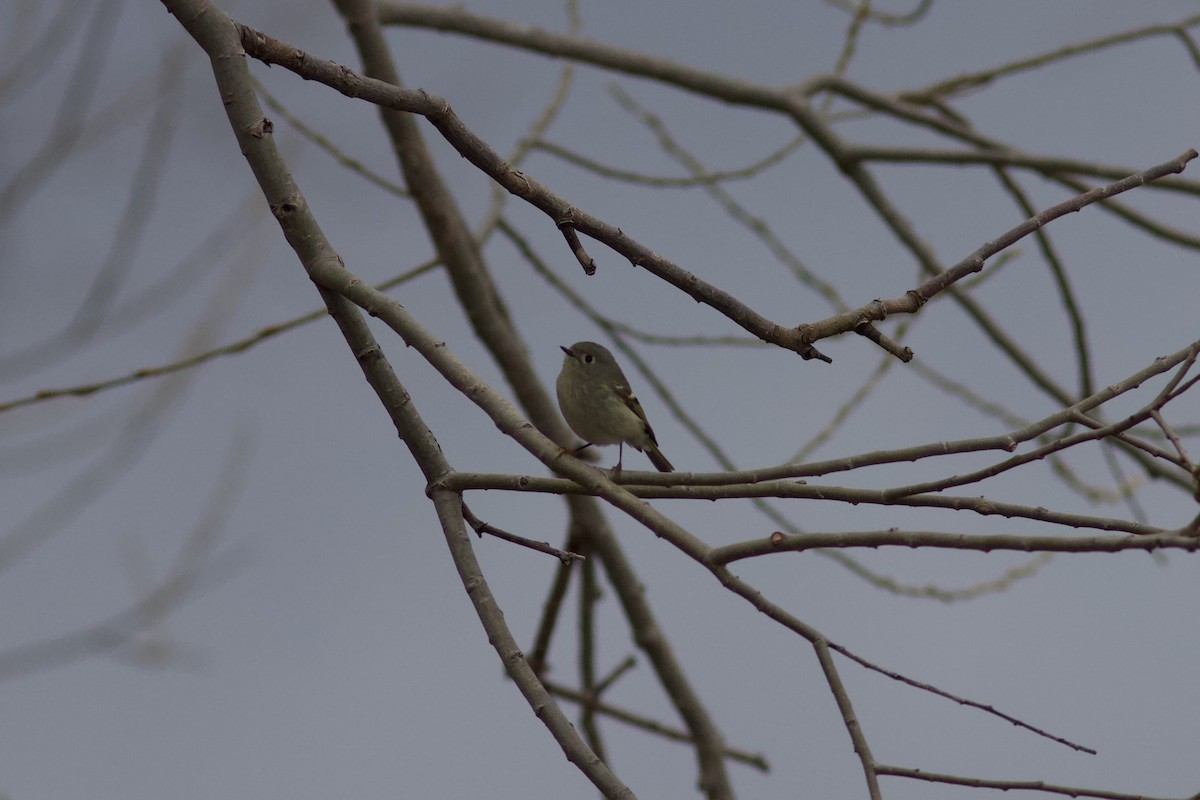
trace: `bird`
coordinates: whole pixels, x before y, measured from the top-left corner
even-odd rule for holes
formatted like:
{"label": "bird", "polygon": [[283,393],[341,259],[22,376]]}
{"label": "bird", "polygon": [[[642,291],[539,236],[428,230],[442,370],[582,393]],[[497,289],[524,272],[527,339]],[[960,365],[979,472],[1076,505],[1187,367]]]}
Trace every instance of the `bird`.
{"label": "bird", "polygon": [[675,469],[660,450],[654,433],[639,402],[611,352],[597,342],[581,341],[568,347],[560,346],[565,355],[562,368],[556,382],[556,390],[559,407],[570,428],[586,442],[574,452],[578,452],[591,445],[619,444],[619,458],[613,471],[618,474],[622,469],[623,445],[627,443],[646,454],[653,466],[661,472],[671,472]]}

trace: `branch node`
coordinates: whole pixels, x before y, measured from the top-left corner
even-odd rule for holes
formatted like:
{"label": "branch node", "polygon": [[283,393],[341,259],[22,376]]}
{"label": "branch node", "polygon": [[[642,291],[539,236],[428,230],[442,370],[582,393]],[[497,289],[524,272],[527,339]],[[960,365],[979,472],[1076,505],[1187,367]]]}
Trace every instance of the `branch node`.
{"label": "branch node", "polygon": [[817,359],[832,364],[832,359],[813,347],[811,343],[814,339],[812,325],[803,323],[796,326],[793,345],[793,349],[805,360]]}
{"label": "branch node", "polygon": [[906,292],[906,296],[910,298],[915,306],[911,309],[912,313],[916,313],[928,300],[918,289],[911,289]]}
{"label": "branch node", "polygon": [[[913,351],[908,346],[903,346],[885,335],[868,319],[864,318],[857,323],[854,329],[856,333],[863,336],[906,364],[913,359]],[[882,303],[877,302],[880,306],[882,314]]]}
{"label": "branch node", "polygon": [[586,275],[591,276],[596,272],[596,264],[584,248],[577,234],[573,219],[573,214],[568,213],[556,221],[556,225],[566,240],[573,254],[582,267]]}

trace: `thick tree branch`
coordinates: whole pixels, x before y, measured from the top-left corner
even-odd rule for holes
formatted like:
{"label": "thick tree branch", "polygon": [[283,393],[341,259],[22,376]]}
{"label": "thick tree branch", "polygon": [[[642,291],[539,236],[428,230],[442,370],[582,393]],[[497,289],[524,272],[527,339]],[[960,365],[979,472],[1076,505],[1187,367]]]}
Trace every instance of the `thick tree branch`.
{"label": "thick tree branch", "polygon": [[[437,483],[450,470],[433,435],[420,419],[405,389],[396,378],[362,317],[344,298],[322,288],[322,296],[369,381],[430,484],[429,491],[457,569],[483,625],[508,674],[567,755],[607,798],[630,798],[634,794],[592,754],[530,668],[509,630],[480,570],[463,523],[460,494]],[[229,120],[243,152],[290,244],[314,281],[322,271],[341,270],[340,263],[275,149],[270,129],[255,98],[233,21],[205,0],[163,0],[165,5],[209,56]]]}

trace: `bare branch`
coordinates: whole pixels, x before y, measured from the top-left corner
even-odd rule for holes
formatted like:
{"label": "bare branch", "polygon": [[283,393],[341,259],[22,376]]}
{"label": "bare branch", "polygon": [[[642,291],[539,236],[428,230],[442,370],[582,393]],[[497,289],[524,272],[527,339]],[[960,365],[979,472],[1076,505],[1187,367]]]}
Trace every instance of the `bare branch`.
{"label": "bare branch", "polygon": [[[1097,798],[1101,800],[1173,800],[1169,798],[1144,795],[1139,793],[1124,793],[1052,784],[1041,781],[1008,781],[972,778],[880,764],[876,767],[878,774],[944,784],[996,789],[1004,791],[1015,790],[1033,791],[1064,795],[1074,798]],[[1177,800],[1198,800],[1199,794]]]}
{"label": "bare branch", "polygon": [[[618,721],[666,739],[683,743],[691,743],[695,740],[685,732],[665,725],[654,720],[589,697],[586,693],[578,691],[551,681],[546,681],[546,686],[553,694],[566,700],[591,707],[597,712]],[[730,759],[750,766],[764,773],[771,771],[765,755],[727,747],[724,754]]]}
{"label": "bare branch", "polygon": [[584,560],[586,556],[567,550],[561,550],[550,545],[546,542],[539,542],[498,528],[482,520],[470,511],[469,507],[463,502],[462,507],[463,518],[472,528],[480,538],[487,534],[508,542],[556,557],[565,566],[576,560]]}
{"label": "bare branch", "polygon": [[819,639],[813,642],[813,646],[829,686],[842,715],[843,723],[850,735],[855,751],[862,765],[870,797],[874,800],[881,800],[882,796],[879,788],[876,764],[844,686],[841,680],[830,652],[830,645],[826,640]]}
{"label": "bare branch", "polygon": [[[482,623],[506,670],[569,758],[609,798],[630,798],[634,794],[594,757],[533,673],[513,638],[476,562],[463,524],[460,495],[439,485],[440,477],[450,470],[431,432],[424,426],[405,390],[387,364],[369,328],[345,299],[325,290],[321,294],[370,383],[430,483],[430,493],[453,558]],[[168,9],[209,54],[230,124],[283,230],[303,264],[315,281],[328,268],[340,269],[336,257],[307,208],[301,193],[280,161],[253,93],[245,61],[239,57],[238,33],[233,21],[203,0],[163,0]]]}
{"label": "bare branch", "polygon": [[931,531],[892,530],[850,532],[816,532],[788,535],[777,532],[765,538],[745,541],[713,549],[710,558],[719,564],[781,552],[801,552],[818,548],[895,547],[966,550],[984,553],[996,551],[1039,552],[1111,553],[1131,551],[1148,552],[1172,549],[1194,552],[1200,549],[1200,539],[1168,532],[1136,536],[1088,536],[1084,537],[1001,534],[965,534]]}

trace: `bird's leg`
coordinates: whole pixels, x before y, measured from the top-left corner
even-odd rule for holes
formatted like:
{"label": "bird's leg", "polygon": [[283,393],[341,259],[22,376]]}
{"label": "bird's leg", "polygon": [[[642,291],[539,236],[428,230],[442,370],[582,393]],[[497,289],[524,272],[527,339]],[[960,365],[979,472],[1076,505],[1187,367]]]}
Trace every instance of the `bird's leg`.
{"label": "bird's leg", "polygon": [[572,455],[577,457],[587,448],[592,446],[592,442],[585,442],[584,444],[570,451]]}
{"label": "bird's leg", "polygon": [[614,479],[620,476],[622,468],[623,450],[623,442],[619,442],[619,455],[617,464],[612,470],[612,474]]}

